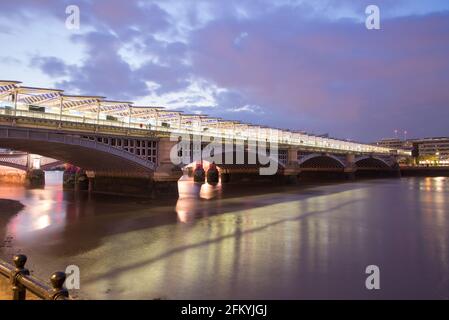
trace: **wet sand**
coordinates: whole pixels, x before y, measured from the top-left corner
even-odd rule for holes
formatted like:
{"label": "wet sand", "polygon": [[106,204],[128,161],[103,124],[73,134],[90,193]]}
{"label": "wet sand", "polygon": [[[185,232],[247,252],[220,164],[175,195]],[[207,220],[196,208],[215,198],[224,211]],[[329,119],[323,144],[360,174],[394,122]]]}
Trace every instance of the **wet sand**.
{"label": "wet sand", "polygon": [[[0,222],[3,223],[19,213],[25,206],[20,202],[15,200],[4,199],[0,199]],[[3,228],[0,229],[0,248],[11,248],[11,243],[13,239],[11,236],[7,236],[4,232]]]}
{"label": "wet sand", "polygon": [[[13,216],[20,212],[24,207],[19,201],[3,199],[0,199],[0,219],[1,221],[9,219]],[[8,279],[0,275],[0,300],[11,300],[11,287]],[[0,234],[1,238],[0,247],[6,248],[10,248],[11,246],[12,237],[5,236],[4,234]]]}
{"label": "wet sand", "polygon": [[18,201],[6,199],[0,199],[0,212],[2,215],[7,214],[16,214],[25,207],[25,206]]}
{"label": "wet sand", "polygon": [[[14,200],[4,199],[0,199],[0,222],[4,222],[8,220],[12,217],[18,214],[25,206],[21,202]],[[7,248],[11,246],[12,237],[8,236],[7,237],[3,231],[3,228],[0,229],[0,248]]]}
{"label": "wet sand", "polygon": [[[16,215],[25,207],[21,202],[13,200],[5,199],[0,199],[0,221],[7,220]],[[10,280],[4,276],[0,276],[0,300],[11,300],[12,296]],[[1,237],[0,248],[12,248],[12,243],[13,237],[9,236],[5,236],[4,234],[0,234]],[[31,293],[27,293],[27,300],[38,300],[40,299]],[[7,262],[11,264],[11,261],[5,261]]]}

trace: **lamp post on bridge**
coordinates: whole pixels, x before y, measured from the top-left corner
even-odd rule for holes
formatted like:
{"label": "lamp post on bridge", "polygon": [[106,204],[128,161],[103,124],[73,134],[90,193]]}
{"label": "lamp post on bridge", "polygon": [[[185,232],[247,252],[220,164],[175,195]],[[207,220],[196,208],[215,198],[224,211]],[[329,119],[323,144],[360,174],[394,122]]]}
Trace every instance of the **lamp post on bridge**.
{"label": "lamp post on bridge", "polygon": [[17,114],[17,99],[19,94],[18,90],[20,89],[15,89],[13,94],[14,100],[14,116],[18,115]]}
{"label": "lamp post on bridge", "polygon": [[132,105],[129,105],[128,108],[128,126],[127,135],[129,135],[131,127],[131,123],[132,117],[133,108]]}
{"label": "lamp post on bridge", "polygon": [[60,103],[59,118],[59,125],[58,125],[60,129],[62,126],[62,120],[63,104],[63,97],[61,94],[60,99]]}
{"label": "lamp post on bridge", "polygon": [[99,130],[99,125],[100,115],[101,103],[98,99],[97,101],[97,107],[96,124],[96,132],[100,131]]}

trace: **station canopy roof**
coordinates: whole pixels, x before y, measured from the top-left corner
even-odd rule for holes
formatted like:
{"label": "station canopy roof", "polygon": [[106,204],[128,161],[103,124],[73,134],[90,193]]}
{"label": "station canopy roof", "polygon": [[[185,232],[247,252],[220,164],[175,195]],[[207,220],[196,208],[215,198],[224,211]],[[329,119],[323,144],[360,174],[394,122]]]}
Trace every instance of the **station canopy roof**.
{"label": "station canopy roof", "polygon": [[[58,108],[62,108],[63,111],[92,112],[126,118],[133,118],[139,120],[156,120],[171,123],[181,123],[181,125],[189,125],[194,122],[200,123],[205,127],[227,129],[234,129],[238,131],[245,130],[251,131],[256,130],[263,134],[270,134],[275,133],[285,135],[290,135],[295,134],[316,137],[303,131],[293,131],[269,127],[264,125],[256,125],[234,120],[227,120],[217,117],[211,117],[201,114],[187,114],[180,111],[168,109],[157,106],[134,106],[132,102],[107,100],[106,97],[90,95],[72,95],[64,94],[64,90],[22,86],[22,82],[7,80],[0,80],[0,100],[14,102],[14,98],[20,103]],[[328,137],[328,141],[333,140]]]}
{"label": "station canopy roof", "polygon": [[173,110],[158,106],[134,106],[133,102],[123,101],[106,100],[106,97],[93,95],[73,95],[65,94],[64,90],[22,86],[20,81],[0,80],[0,99],[4,100],[8,98],[12,101],[17,95],[17,102],[32,105],[37,105],[58,108],[62,107],[63,111],[94,112],[100,112],[104,114],[127,118],[131,117],[142,120],[151,120],[157,119],[160,121],[172,123],[181,121],[183,125],[195,122],[200,123],[204,126],[218,126],[226,128],[232,125],[243,125],[238,121],[232,121],[226,120],[216,117],[211,117],[201,114],[187,114],[182,111]]}

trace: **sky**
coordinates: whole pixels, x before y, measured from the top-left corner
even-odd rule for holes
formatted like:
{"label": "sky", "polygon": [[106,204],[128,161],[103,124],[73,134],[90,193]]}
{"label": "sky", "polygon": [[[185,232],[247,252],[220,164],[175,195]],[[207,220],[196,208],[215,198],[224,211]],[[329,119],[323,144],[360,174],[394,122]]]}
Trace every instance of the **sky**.
{"label": "sky", "polygon": [[[364,142],[372,142],[382,138],[394,137],[396,129],[400,138],[406,130],[409,137],[449,136],[449,0],[203,0],[30,0],[12,1],[0,0],[0,79],[22,81],[24,85],[64,89],[69,94],[102,95],[114,100],[134,101],[137,105],[162,106],[191,113],[204,114],[263,125],[295,130]],[[367,5],[379,6],[380,30],[367,29],[365,25]],[[76,29],[66,28],[66,7],[74,4],[80,9],[80,28]]]}

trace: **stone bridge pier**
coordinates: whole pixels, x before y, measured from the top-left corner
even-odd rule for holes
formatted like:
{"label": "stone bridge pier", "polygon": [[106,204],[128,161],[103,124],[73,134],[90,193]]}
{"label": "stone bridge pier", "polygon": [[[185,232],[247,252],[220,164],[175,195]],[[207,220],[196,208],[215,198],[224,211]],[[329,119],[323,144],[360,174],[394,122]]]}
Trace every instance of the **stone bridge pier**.
{"label": "stone bridge pier", "polygon": [[90,170],[85,171],[88,180],[87,191],[92,192],[119,194],[124,194],[141,196],[153,198],[166,195],[173,195],[178,193],[178,181],[182,175],[181,167],[174,165],[170,159],[170,153],[173,147],[177,142],[170,141],[169,138],[162,138],[158,140],[157,154],[158,152],[158,162],[155,170],[130,171]]}
{"label": "stone bridge pier", "polygon": [[344,168],[344,172],[347,178],[351,180],[354,180],[355,178],[356,169],[355,156],[354,154],[347,154],[346,157],[346,165]]}
{"label": "stone bridge pier", "polygon": [[41,166],[41,156],[33,154],[27,154],[27,159],[26,168],[25,183],[27,186],[32,188],[37,187],[43,187],[45,184],[45,173]]}
{"label": "stone bridge pier", "polygon": [[298,179],[298,175],[300,174],[300,166],[298,161],[299,159],[299,151],[301,151],[297,148],[289,148],[287,151],[287,162],[284,168],[283,172],[287,182],[288,184],[296,183]]}

